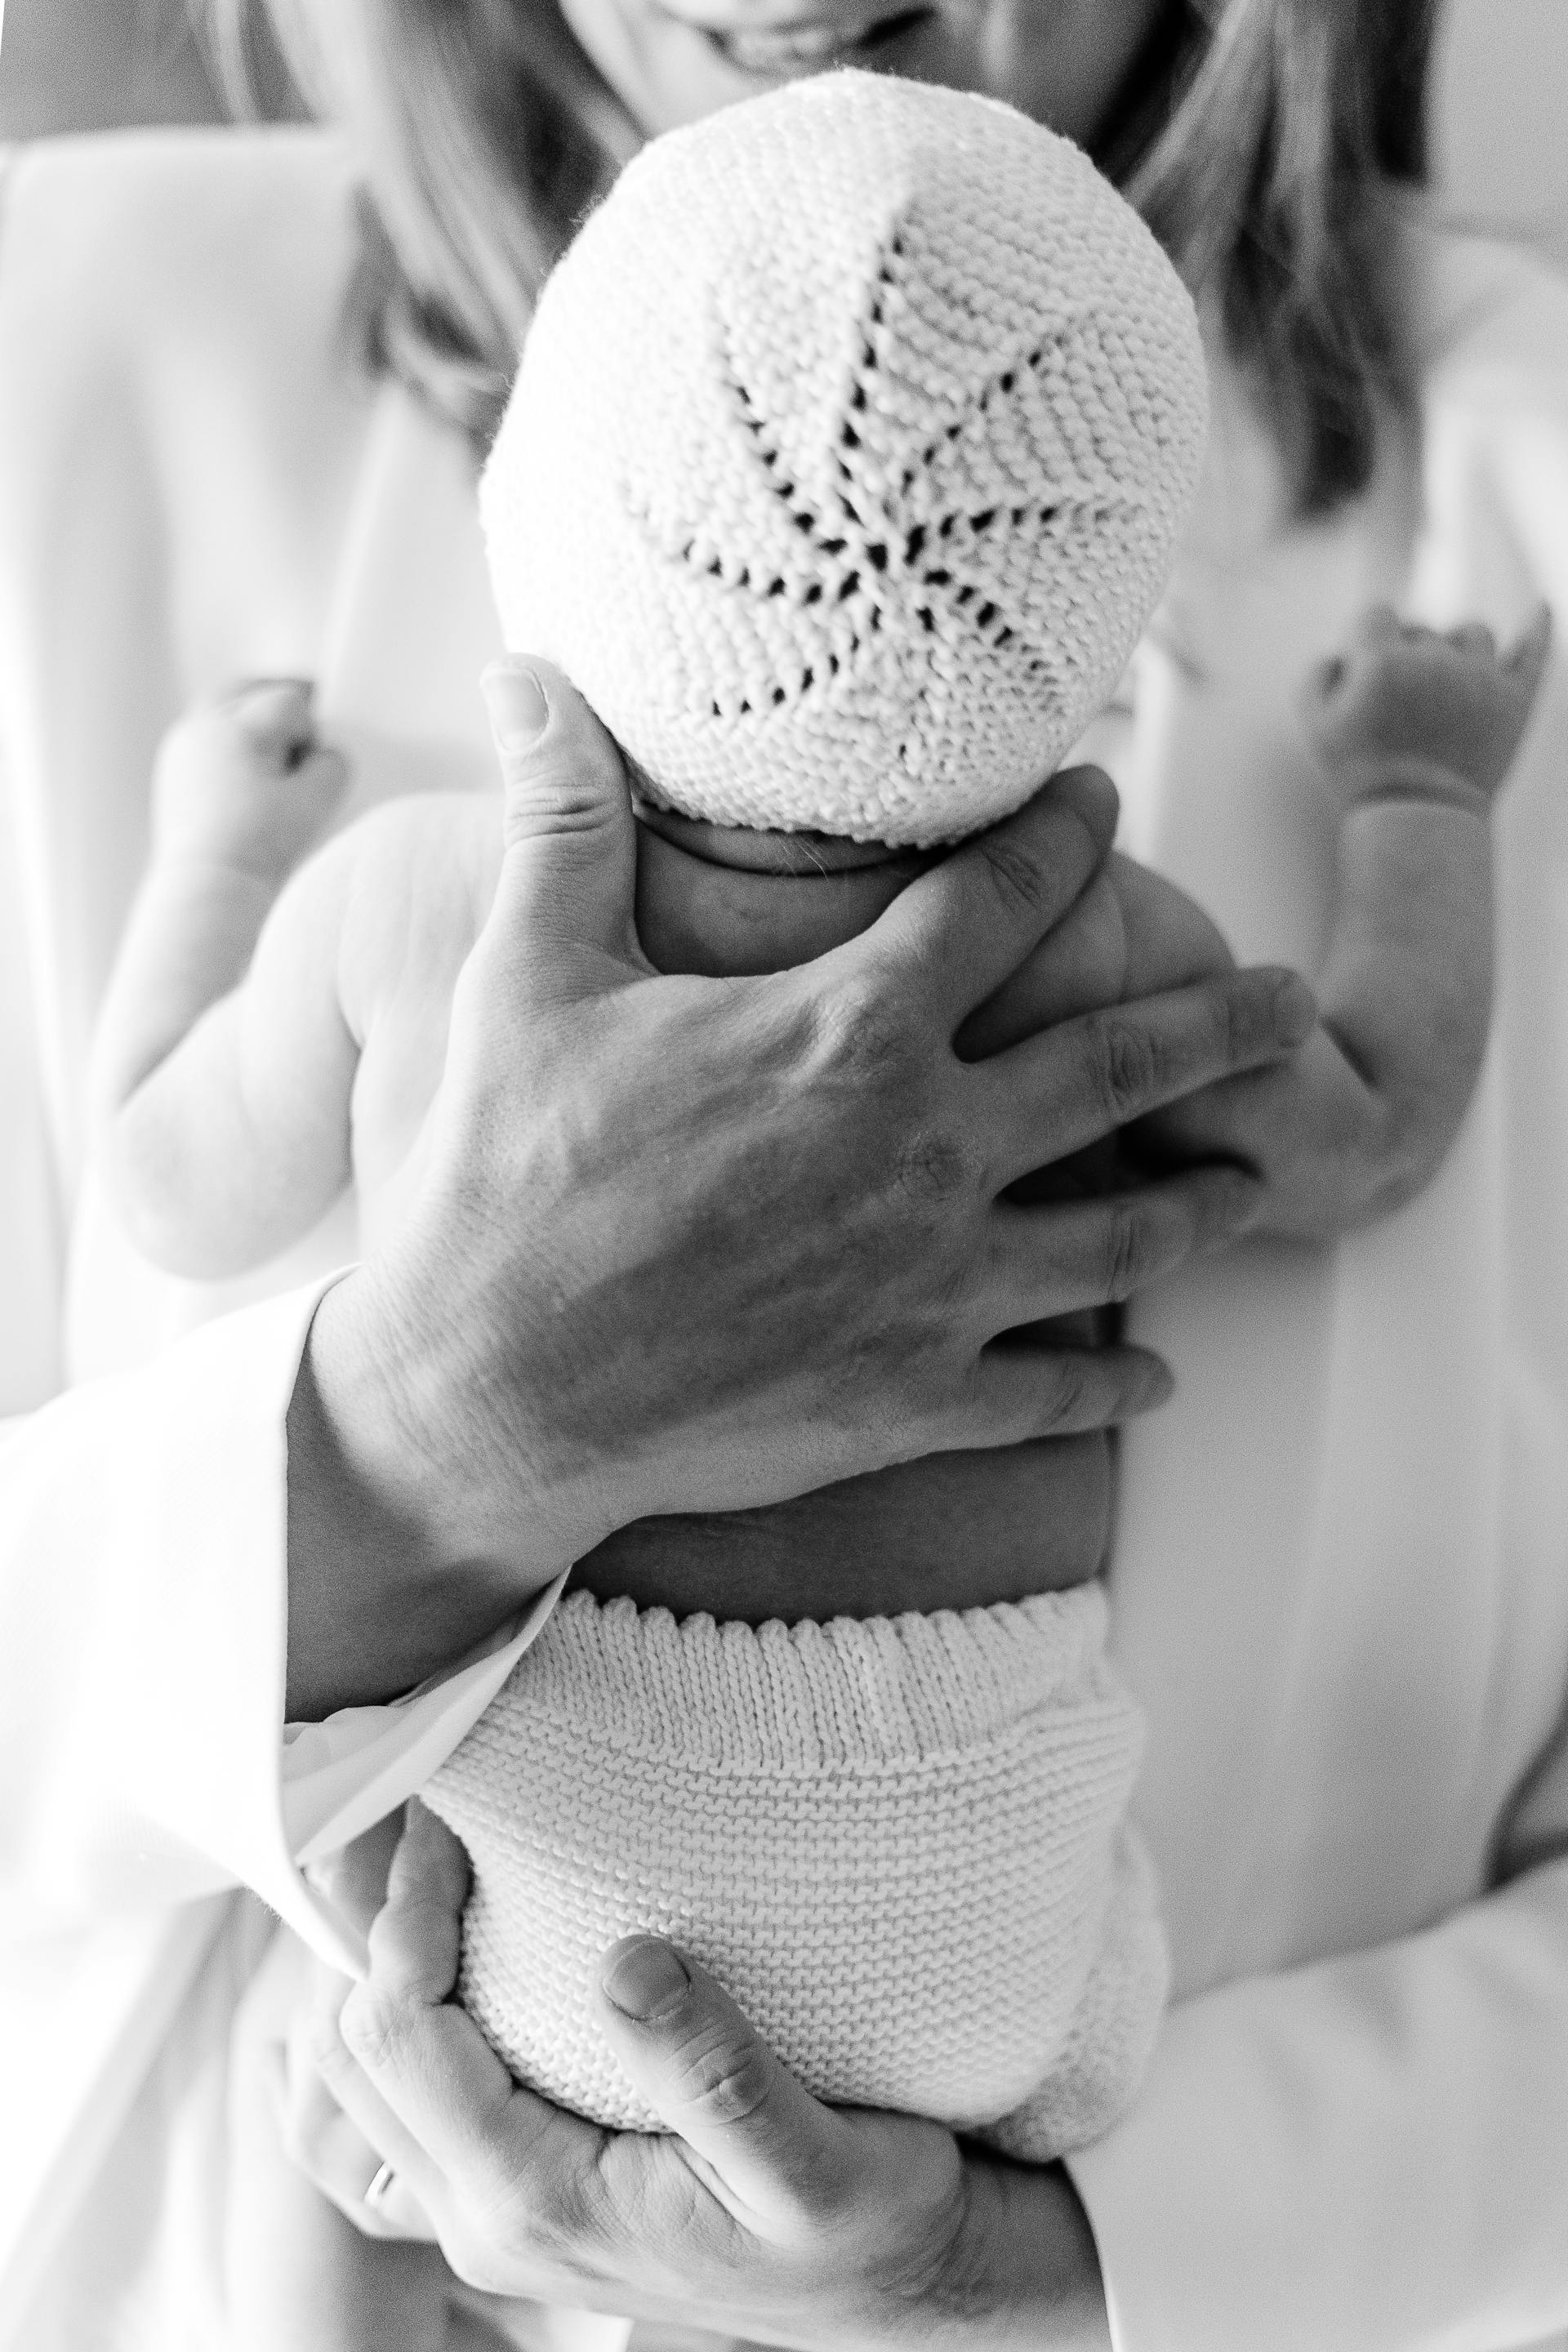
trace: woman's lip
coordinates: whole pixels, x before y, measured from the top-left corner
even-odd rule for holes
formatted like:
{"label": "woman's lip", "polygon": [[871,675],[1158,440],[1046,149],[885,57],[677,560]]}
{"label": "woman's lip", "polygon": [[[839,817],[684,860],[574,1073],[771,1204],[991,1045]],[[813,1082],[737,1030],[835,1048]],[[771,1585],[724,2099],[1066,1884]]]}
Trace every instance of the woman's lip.
{"label": "woman's lip", "polygon": [[803,65],[816,66],[855,58],[924,22],[934,12],[924,5],[897,8],[858,20],[818,16],[782,20],[768,24],[742,23],[725,24],[698,23],[670,9],[665,12],[698,33],[731,63],[744,70],[766,73]]}
{"label": "woman's lip", "polygon": [[737,28],[723,32],[710,30],[705,37],[742,70],[766,71],[776,66],[802,63],[822,64],[843,56],[852,45],[837,26],[802,26],[784,28]]}

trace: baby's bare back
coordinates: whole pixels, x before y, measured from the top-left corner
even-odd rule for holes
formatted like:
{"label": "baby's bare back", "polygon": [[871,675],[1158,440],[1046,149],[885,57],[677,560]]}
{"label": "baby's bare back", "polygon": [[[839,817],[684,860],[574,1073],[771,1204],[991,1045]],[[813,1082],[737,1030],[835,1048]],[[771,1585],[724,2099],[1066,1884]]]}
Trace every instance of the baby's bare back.
{"label": "baby's bare back", "polygon": [[[573,1580],[599,1596],[758,1623],[983,1606],[1086,1581],[1102,1563],[1110,1528],[1110,1442],[1097,1433],[1020,1447],[929,1456],[758,1511],[648,1518],[621,1529],[575,1567]],[[456,978],[492,895],[499,859],[498,810],[477,799],[385,811],[351,894],[343,934],[345,1011],[363,1041],[353,1106],[353,1160],[366,1227],[374,1236],[405,1215],[418,1177]],[[645,928],[668,940],[676,877],[666,845],[646,838],[640,890]],[[704,867],[699,902],[717,916],[724,880],[721,868]]]}
{"label": "baby's bare back", "polygon": [[1084,1582],[1097,1572],[1108,1545],[1110,1496],[1110,1445],[1102,1432],[997,1450],[934,1454],[757,1511],[647,1519],[622,1529],[577,1564],[572,1579],[604,1601],[625,1593],[639,1604],[758,1623],[979,1607]]}

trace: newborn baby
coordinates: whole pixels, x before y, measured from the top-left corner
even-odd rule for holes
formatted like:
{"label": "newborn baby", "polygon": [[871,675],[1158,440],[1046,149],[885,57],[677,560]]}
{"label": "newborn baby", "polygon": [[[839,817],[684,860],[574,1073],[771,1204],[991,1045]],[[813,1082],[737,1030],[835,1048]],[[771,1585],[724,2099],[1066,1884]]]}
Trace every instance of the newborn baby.
{"label": "newborn baby", "polygon": [[[834,73],[655,142],[593,217],[546,290],[480,497],[506,640],[559,663],[617,738],[640,803],[638,928],[656,963],[689,971],[761,971],[804,960],[869,921],[926,855],[1015,809],[1050,774],[1110,691],[1160,592],[1201,458],[1205,373],[1192,306],[1152,238],[1075,149],[1003,107],[879,78]],[[518,2076],[605,2123],[650,2126],[593,2023],[595,1959],[632,1928],[669,1933],[711,1969],[811,2088],[835,2100],[926,2112],[1038,2161],[1102,2132],[1137,2087],[1164,1998],[1164,1954],[1149,1874],[1126,1821],[1140,1724],[1104,1656],[1109,1451],[1100,1436],[1073,1443],[1084,1504],[1068,1543],[1040,1525],[1021,1549],[992,1545],[979,1485],[999,1458],[948,1456],[766,1513],[644,1523],[603,1546],[428,1794],[473,1857],[461,1995]],[[229,1273],[280,1250],[353,1179],[372,1238],[395,1225],[413,1194],[458,972],[483,922],[500,859],[499,806],[489,795],[394,803],[298,866],[342,781],[297,689],[273,687],[178,730],[160,762],[154,856],[112,986],[98,1063],[112,1174],[132,1234],[176,1271]],[[1288,1120],[1308,1164],[1349,1132],[1394,1159],[1413,1112],[1451,1135],[1478,1068],[1490,999],[1489,804],[1528,718],[1545,645],[1539,632],[1508,662],[1474,631],[1443,641],[1381,615],[1312,689],[1306,715],[1342,812],[1339,890],[1318,1031],[1298,1058]],[[1157,877],[1113,858],[1078,911],[1075,1011],[1178,985],[1229,959],[1202,911]],[[1315,1234],[1365,1213],[1362,1196],[1310,1203]]]}

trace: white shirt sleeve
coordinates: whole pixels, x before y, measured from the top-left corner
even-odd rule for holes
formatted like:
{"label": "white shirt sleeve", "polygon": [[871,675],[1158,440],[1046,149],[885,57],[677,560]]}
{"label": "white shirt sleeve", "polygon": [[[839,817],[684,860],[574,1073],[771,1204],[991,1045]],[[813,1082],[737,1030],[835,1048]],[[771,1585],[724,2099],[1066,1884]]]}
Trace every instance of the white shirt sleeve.
{"label": "white shirt sleeve", "polygon": [[321,1284],[210,1324],[133,1372],[87,1383],[8,1427],[0,1442],[0,1932],[24,1941],[115,1915],[166,1911],[236,1884],[250,1886],[340,1969],[362,1965],[359,1942],[301,1874],[300,1864],[401,1802],[460,1738],[550,1610],[557,1585],[479,1654],[393,1706],[361,1708],[284,1737],[287,1612],[286,1412]]}
{"label": "white shirt sleeve", "polygon": [[1568,2326],[1568,1862],[1556,1862],[1424,1933],[1377,1949],[1222,1988],[1173,2011],[1136,2108],[1108,2138],[1068,2162],[1100,2249],[1116,2352],[1394,2352],[1530,2346]]}

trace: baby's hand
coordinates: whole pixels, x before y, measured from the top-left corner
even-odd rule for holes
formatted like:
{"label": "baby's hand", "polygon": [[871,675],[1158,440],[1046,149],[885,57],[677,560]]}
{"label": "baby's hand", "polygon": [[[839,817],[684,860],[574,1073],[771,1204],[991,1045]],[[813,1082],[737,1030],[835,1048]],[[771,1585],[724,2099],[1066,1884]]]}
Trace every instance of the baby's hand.
{"label": "baby's hand", "polygon": [[315,730],[309,682],[270,679],[238,687],[220,701],[189,715],[170,730],[160,749],[153,777],[153,820],[155,855],[243,871],[279,883],[298,863],[342,795],[348,772],[342,755],[323,744]]}
{"label": "baby's hand", "polygon": [[1478,623],[1444,634],[1400,620],[1388,606],[1376,606],[1363,618],[1348,650],[1320,667],[1303,697],[1303,714],[1310,739],[1347,803],[1393,796],[1466,800],[1478,795],[1488,807],[1511,764],[1534,705],[1551,640],[1551,614],[1544,604],[1511,654],[1500,656],[1490,630]]}

